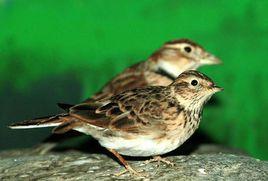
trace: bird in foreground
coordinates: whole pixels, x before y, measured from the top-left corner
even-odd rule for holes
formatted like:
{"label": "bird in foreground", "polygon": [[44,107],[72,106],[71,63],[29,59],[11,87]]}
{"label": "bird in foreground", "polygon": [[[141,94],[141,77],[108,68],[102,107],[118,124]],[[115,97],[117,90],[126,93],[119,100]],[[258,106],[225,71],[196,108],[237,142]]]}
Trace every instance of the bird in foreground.
{"label": "bird in foreground", "polygon": [[221,60],[205,50],[204,48],[193,41],[188,39],[177,39],[165,43],[157,50],[145,61],[140,62],[128,68],[121,73],[116,76],[111,80],[97,93],[85,101],[86,102],[92,101],[114,95],[127,90],[141,87],[152,86],[166,86],[172,83],[178,76],[178,75],[187,70],[195,70],[200,67],[206,65],[220,64]]}
{"label": "bird in foreground", "polygon": [[[177,39],[165,43],[157,50],[145,61],[140,62],[128,68],[108,82],[100,91],[88,99],[82,102],[90,102],[109,97],[124,91],[136,88],[151,86],[166,86],[172,83],[178,76],[178,75],[187,70],[194,70],[204,65],[208,65],[217,64],[221,63],[220,59],[205,50],[204,48],[193,41],[188,39]],[[35,152],[43,154],[46,153],[52,149],[57,146],[58,143],[75,136],[80,135],[74,132],[67,134],[58,136],[54,134],[49,137],[39,145],[35,148]],[[63,104],[59,104],[60,107],[68,110],[72,105]]]}
{"label": "bird in foreground", "polygon": [[130,173],[140,175],[136,170],[129,165],[121,155],[137,157],[143,157],[152,156],[156,158],[161,159],[160,155],[167,153],[177,148],[185,142],[195,131],[199,125],[204,104],[208,101],[213,94],[223,89],[214,84],[212,80],[202,73],[193,70],[182,72],[173,83],[167,86],[154,86],[129,90],[123,92],[108,98],[101,99],[94,102],[82,103],[69,108],[68,113],[40,119],[24,121],[19,123],[12,124],[9,128],[16,129],[34,128],[54,126],[53,133],[64,133],[71,130],[75,130],[94,137],[101,145],[114,154]]}

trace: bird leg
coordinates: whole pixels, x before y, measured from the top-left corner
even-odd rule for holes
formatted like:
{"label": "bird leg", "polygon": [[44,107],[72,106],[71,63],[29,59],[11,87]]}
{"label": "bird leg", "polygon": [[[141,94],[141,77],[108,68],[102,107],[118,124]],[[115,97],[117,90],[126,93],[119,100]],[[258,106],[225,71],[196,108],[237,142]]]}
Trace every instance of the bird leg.
{"label": "bird leg", "polygon": [[121,163],[123,164],[126,169],[126,170],[117,174],[114,175],[119,176],[120,176],[127,172],[127,171],[134,175],[141,177],[145,177],[146,176],[138,172],[130,166],[126,160],[116,151],[113,149],[108,149],[110,152],[114,154],[114,156],[116,156],[120,162]]}
{"label": "bird leg", "polygon": [[166,164],[171,166],[175,166],[175,163],[172,162],[165,158],[163,158],[160,156],[154,156],[152,159],[148,160],[145,161],[145,164],[148,164],[152,162],[158,162],[158,166],[160,163],[161,162],[162,162]]}
{"label": "bird leg", "polygon": [[52,143],[46,142],[48,143],[42,143],[37,145],[33,147],[33,150],[31,150],[31,154],[44,155],[51,151],[52,150],[57,146],[57,143],[50,142]]}

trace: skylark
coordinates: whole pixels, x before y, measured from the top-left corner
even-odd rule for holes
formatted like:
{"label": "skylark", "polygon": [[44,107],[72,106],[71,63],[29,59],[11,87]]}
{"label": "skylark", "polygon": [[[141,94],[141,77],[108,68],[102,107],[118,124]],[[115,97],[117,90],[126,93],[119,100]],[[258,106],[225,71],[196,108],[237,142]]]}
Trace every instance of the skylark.
{"label": "skylark", "polygon": [[199,125],[204,104],[208,101],[213,94],[223,89],[214,84],[212,80],[203,74],[193,70],[182,72],[174,82],[167,86],[152,86],[144,88],[138,88],[125,91],[113,96],[86,103],[82,103],[69,108],[66,114],[60,114],[55,116],[16,123],[9,127],[14,129],[37,128],[54,126],[53,133],[63,133],[74,130],[90,135],[99,141],[100,145],[112,152],[131,173],[139,175],[124,159],[121,155],[133,156],[135,157],[158,156],[169,152],[177,148],[185,142],[195,131]]}
{"label": "skylark", "polygon": [[91,97],[84,102],[86,102],[103,98],[117,94],[123,91],[131,89],[140,87],[153,86],[166,86],[172,83],[178,75],[187,70],[195,70],[201,66],[206,65],[218,64],[222,62],[219,59],[205,50],[204,48],[191,40],[187,39],[179,39],[164,43],[161,48],[157,50],[145,61],[136,64],[128,68],[121,73],[116,76],[110,81],[96,94]]}

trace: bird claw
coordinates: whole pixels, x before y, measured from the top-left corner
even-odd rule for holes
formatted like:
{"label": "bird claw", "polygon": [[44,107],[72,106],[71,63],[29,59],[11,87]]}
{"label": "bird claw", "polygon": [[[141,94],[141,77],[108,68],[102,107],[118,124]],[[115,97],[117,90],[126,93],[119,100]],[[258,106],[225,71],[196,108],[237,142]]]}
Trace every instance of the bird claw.
{"label": "bird claw", "polygon": [[175,163],[168,160],[168,159],[160,157],[161,156],[156,156],[152,158],[153,159],[147,160],[145,162],[145,164],[148,164],[154,162],[158,162],[158,164],[159,166],[161,161],[162,162],[170,166],[175,166]]}
{"label": "bird claw", "polygon": [[126,166],[124,171],[117,173],[114,175],[118,177],[128,172],[132,175],[137,177],[141,177],[144,178],[149,176],[149,175],[145,173],[140,173],[143,171],[137,171],[130,166],[128,166],[130,165]]}

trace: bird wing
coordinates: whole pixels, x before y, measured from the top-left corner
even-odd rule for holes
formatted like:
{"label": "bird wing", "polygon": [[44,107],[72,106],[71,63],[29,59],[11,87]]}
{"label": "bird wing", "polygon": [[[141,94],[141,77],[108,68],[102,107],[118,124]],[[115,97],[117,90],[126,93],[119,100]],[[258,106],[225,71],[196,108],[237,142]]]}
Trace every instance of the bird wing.
{"label": "bird wing", "polygon": [[117,130],[131,132],[139,132],[147,128],[156,124],[160,124],[164,120],[169,119],[173,116],[177,115],[176,103],[174,103],[174,99],[168,99],[166,95],[161,93],[164,87],[149,87],[144,89],[135,89],[130,91],[126,91],[122,93],[107,99],[100,100],[93,103],[83,103],[70,108],[70,116],[83,121],[92,125],[113,130]]}
{"label": "bird wing", "polygon": [[143,68],[142,70],[141,67],[143,66],[139,65],[142,63],[139,63],[127,69],[122,73],[118,75],[110,81],[97,93],[92,97],[84,101],[85,102],[94,102],[92,101],[103,99],[120,93],[124,91],[142,87],[148,86],[148,83],[145,77]]}

